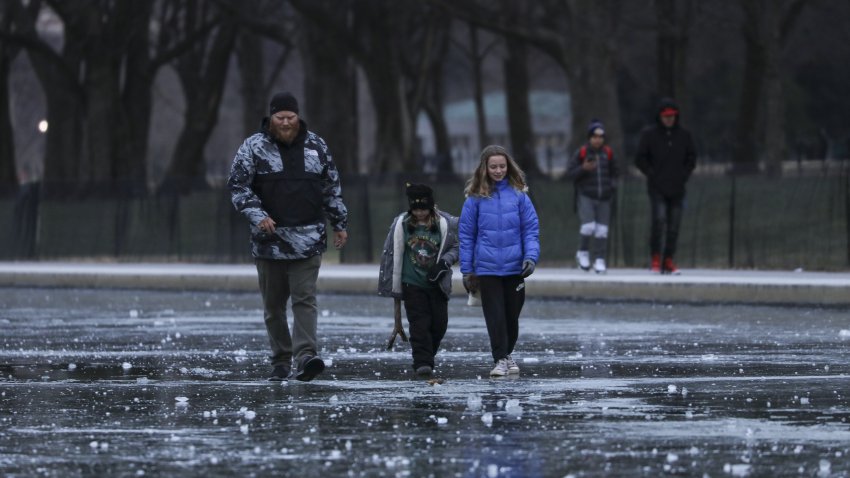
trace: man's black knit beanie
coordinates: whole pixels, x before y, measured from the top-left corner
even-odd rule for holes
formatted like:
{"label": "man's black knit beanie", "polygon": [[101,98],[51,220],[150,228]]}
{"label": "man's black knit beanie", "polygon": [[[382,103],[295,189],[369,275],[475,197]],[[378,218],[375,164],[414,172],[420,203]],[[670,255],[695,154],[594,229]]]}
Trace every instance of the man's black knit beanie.
{"label": "man's black knit beanie", "polygon": [[281,111],[290,111],[296,114],[299,114],[298,103],[295,97],[289,92],[282,92],[274,95],[270,102],[269,112],[270,116]]}

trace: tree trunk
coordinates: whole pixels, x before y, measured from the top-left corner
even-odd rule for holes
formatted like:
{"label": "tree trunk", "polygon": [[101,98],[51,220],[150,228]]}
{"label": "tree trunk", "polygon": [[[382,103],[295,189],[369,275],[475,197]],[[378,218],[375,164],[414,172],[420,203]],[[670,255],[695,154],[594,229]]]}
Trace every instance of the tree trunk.
{"label": "tree trunk", "polygon": [[191,53],[184,63],[182,60],[177,69],[186,99],[186,110],[184,114],[184,126],[178,138],[170,165],[162,182],[162,187],[166,188],[182,185],[203,185],[205,181],[205,173],[204,148],[218,120],[219,107],[227,77],[230,56],[235,42],[236,26],[229,22],[223,22],[209,45],[201,45]]}
{"label": "tree trunk", "polygon": [[117,108],[120,102],[117,71],[109,65],[111,59],[96,51],[86,60],[87,69],[84,88],[87,101],[84,118],[84,155],[82,159],[80,174],[82,179],[96,183],[105,183],[116,179],[117,173],[113,166],[116,161],[114,128],[118,123]]}
{"label": "tree trunk", "polygon": [[411,156],[412,149],[406,145],[407,139],[412,135],[404,129],[409,125],[401,119],[407,115],[402,106],[404,93],[400,83],[401,75],[392,72],[398,70],[390,64],[382,64],[378,61],[363,66],[372,98],[375,112],[376,132],[374,162],[370,169],[379,172],[413,172],[418,170]]}
{"label": "tree trunk", "polygon": [[762,15],[766,22],[765,35],[765,95],[764,99],[765,115],[765,154],[766,170],[769,176],[778,177],[782,175],[782,162],[787,158],[788,149],[785,125],[785,117],[786,107],[783,83],[783,60],[782,55],[789,34],[808,0],[793,0],[789,2],[765,2],[761,7]]}
{"label": "tree trunk", "polygon": [[13,58],[6,43],[0,43],[0,189],[14,189],[17,184],[17,178],[15,157],[14,134],[11,119],[9,88],[10,64]]}
{"label": "tree trunk", "polygon": [[137,190],[140,194],[146,190],[147,178],[147,152],[153,101],[152,97],[153,85],[157,67],[151,64],[149,32],[152,11],[152,2],[126,2],[131,9],[131,27],[124,34],[129,35],[127,51],[125,56],[124,85],[122,92],[121,108],[118,114],[119,120],[114,130],[117,157],[116,166],[119,178],[128,178],[127,185]]}
{"label": "tree trunk", "polygon": [[757,144],[759,136],[758,120],[760,111],[760,107],[764,86],[766,63],[766,54],[762,39],[761,32],[763,28],[762,21],[755,0],[743,2],[745,16],[743,30],[745,45],[745,65],[743,83],[739,104],[739,109],[735,125],[736,140],[733,155],[733,173],[750,174],[758,172]]}
{"label": "tree trunk", "polygon": [[[80,75],[79,66],[83,57],[84,45],[81,39],[67,33],[79,27],[70,21],[64,25],[66,33],[63,42],[61,53],[54,57],[48,52],[50,47],[41,42],[35,28],[36,19],[41,8],[39,2],[33,2],[25,9],[20,11],[21,16],[17,21],[17,31],[30,39],[32,45],[26,48],[29,59],[45,95],[46,107],[46,118],[48,126],[45,139],[45,153],[43,177],[45,184],[44,193],[48,195],[64,186],[75,185],[80,176],[83,130],[80,119],[84,110],[83,98],[77,80]],[[42,48],[35,46],[40,44]]]}
{"label": "tree trunk", "polygon": [[404,68],[405,61],[415,57],[422,45],[422,59],[428,59],[427,48],[433,44],[420,39],[434,40],[431,36],[421,35],[422,24],[431,27],[433,18],[426,18],[428,9],[415,10],[409,6],[420,4],[383,0],[356,2],[357,8],[351,10],[350,21],[343,22],[337,13],[341,2],[290,0],[291,5],[309,21],[315,23],[324,33],[326,39],[355,59],[365,75],[375,113],[375,152],[370,159],[368,169],[377,172],[419,171],[414,152],[416,116],[419,112],[423,83],[432,79],[419,76],[420,70],[412,72]]}
{"label": "tree trunk", "polygon": [[[734,159],[735,169],[745,172],[754,172],[758,170],[758,153],[763,153],[767,174],[779,177],[782,173],[782,161],[786,158],[788,151],[785,127],[785,101],[783,85],[782,54],[787,39],[808,0],[779,1],[775,0],[741,0],[741,6],[745,14],[743,27],[747,56],[744,82],[736,131],[738,138]],[[763,130],[759,129],[759,114],[763,114]]]}
{"label": "tree trunk", "polygon": [[778,41],[769,43],[766,65],[764,89],[764,109],[765,113],[764,136],[765,164],[767,174],[773,177],[778,177],[782,175],[782,162],[787,156],[788,152],[785,129],[785,101],[781,73],[780,74],[779,46]]}
{"label": "tree trunk", "polygon": [[123,161],[118,152],[118,144],[127,141],[121,115],[122,63],[125,58],[128,40],[139,34],[147,34],[147,25],[141,30],[132,27],[135,11],[130,3],[118,2],[103,9],[91,4],[82,7],[72,15],[81,19],[66,26],[66,35],[84,39],[84,76],[81,81],[85,99],[83,156],[81,166],[81,177],[96,184],[113,183],[124,175],[121,170]]}
{"label": "tree trunk", "polygon": [[[339,40],[317,25],[308,23],[304,27],[304,41],[300,42],[303,50],[305,103],[307,108],[305,117],[311,129],[325,139],[336,164],[341,173],[356,173],[359,169],[357,123],[356,71],[347,51],[339,48]],[[348,11],[342,11],[342,16],[346,15]]]}
{"label": "tree trunk", "polygon": [[34,26],[39,4],[31,4],[30,17],[20,31],[30,38],[27,48],[32,63],[46,96],[48,125],[44,177],[48,182],[47,192],[53,191],[59,181],[76,187],[84,182],[112,183],[117,179],[127,179],[144,185],[144,166],[150,110],[150,87],[152,75],[147,69],[150,61],[140,61],[140,57],[147,57],[151,7],[149,2],[119,2],[105,6],[91,3],[59,3],[52,5],[63,22],[62,51],[57,53],[39,38]]}
{"label": "tree trunk", "polygon": [[46,136],[44,167],[45,193],[48,193],[61,185],[72,186],[81,179],[81,164],[83,129],[80,120],[83,116],[83,104],[74,91],[70,91],[58,84],[62,81],[43,80],[47,107],[48,130]]}
{"label": "tree trunk", "polygon": [[675,98],[684,105],[685,97],[686,68],[690,26],[692,16],[693,0],[656,0],[655,4],[657,23],[657,36],[656,40],[657,58],[658,90],[659,96]]}
{"label": "tree trunk", "polygon": [[[449,46],[448,35],[448,28],[435,28],[434,33],[435,45],[433,49],[435,53],[426,56],[425,67],[430,70],[427,74],[428,80],[424,84],[423,98],[420,107],[430,122],[434,136],[435,144],[435,155],[438,160],[436,166],[439,175],[454,175],[454,167],[451,155],[451,144],[447,125],[443,111],[444,97],[444,76],[443,69]],[[449,24],[438,20],[437,24],[443,26]],[[416,126],[414,117],[414,131]]]}
{"label": "tree trunk", "polygon": [[[617,85],[615,32],[616,28],[617,12],[606,3],[590,1],[582,4],[582,11],[588,11],[589,24],[585,24],[585,20],[580,20],[578,25],[574,25],[575,32],[571,37],[571,47],[563,52],[567,55],[559,59],[568,77],[572,106],[572,121],[571,150],[575,150],[587,141],[587,127],[592,119],[599,119],[604,123],[606,132],[606,142],[622,160],[625,156],[619,98]],[[607,37],[601,38],[595,33],[601,31],[612,32]]]}
{"label": "tree trunk", "polygon": [[476,115],[476,122],[478,137],[478,149],[480,150],[490,143],[485,109],[482,67],[483,59],[479,52],[480,49],[478,41],[478,28],[470,23],[469,27],[473,89],[473,93]]}
{"label": "tree trunk", "polygon": [[503,63],[509,134],[512,152],[515,159],[528,176],[538,176],[542,174],[536,160],[534,140],[529,102],[530,94],[530,84],[528,71],[527,46],[522,42],[508,37],[506,44],[508,54]]}
{"label": "tree trunk", "polygon": [[243,104],[243,132],[246,137],[257,132],[262,118],[268,115],[267,105],[270,98],[269,92],[265,90],[265,76],[263,42],[261,37],[243,29],[239,35],[237,42],[237,59],[241,80],[240,92]]}
{"label": "tree trunk", "polygon": [[424,110],[433,130],[435,141],[435,153],[438,160],[436,167],[439,175],[453,175],[455,171],[453,161],[451,155],[451,147],[447,124],[442,109],[442,102],[434,100],[427,102],[422,106]]}

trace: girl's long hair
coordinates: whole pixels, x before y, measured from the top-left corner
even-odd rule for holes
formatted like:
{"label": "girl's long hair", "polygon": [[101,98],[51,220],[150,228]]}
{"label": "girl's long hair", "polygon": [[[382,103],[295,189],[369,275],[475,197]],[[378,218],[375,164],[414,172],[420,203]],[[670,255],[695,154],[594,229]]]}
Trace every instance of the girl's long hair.
{"label": "girl's long hair", "polygon": [[[436,205],[430,209],[429,214],[427,221],[426,227],[433,233],[439,232],[439,222],[437,209]],[[406,222],[408,233],[413,233],[417,225],[417,221],[413,214],[409,213]]]}
{"label": "girl's long hair", "polygon": [[507,164],[507,172],[506,177],[512,187],[518,191],[527,192],[528,188],[525,179],[525,174],[508,152],[506,148],[498,145],[489,145],[484,148],[480,154],[480,161],[478,166],[471,177],[467,182],[464,192],[466,196],[490,197],[493,187],[493,182],[489,177],[487,164],[490,157],[498,155],[502,155],[506,158]]}

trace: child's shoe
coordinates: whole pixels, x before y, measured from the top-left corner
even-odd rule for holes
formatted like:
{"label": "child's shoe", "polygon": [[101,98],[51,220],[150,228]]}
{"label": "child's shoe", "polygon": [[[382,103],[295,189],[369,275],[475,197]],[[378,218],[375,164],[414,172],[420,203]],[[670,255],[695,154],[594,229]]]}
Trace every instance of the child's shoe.
{"label": "child's shoe", "polygon": [[432,375],[433,371],[432,367],[431,367],[427,365],[418,366],[415,370],[416,375],[422,377],[429,377]]}
{"label": "child's shoe", "polygon": [[500,359],[496,364],[494,368],[490,372],[490,377],[502,377],[508,375],[508,363],[506,359]]}
{"label": "child's shoe", "polygon": [[518,365],[514,360],[511,355],[507,355],[505,359],[507,361],[508,369],[508,373],[511,374],[517,374],[517,376],[520,372],[520,369]]}

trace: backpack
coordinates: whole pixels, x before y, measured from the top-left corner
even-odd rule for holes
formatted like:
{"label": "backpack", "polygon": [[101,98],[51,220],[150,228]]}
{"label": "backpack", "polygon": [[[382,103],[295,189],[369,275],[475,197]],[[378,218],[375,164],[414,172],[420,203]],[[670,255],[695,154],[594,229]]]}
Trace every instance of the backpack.
{"label": "backpack", "polygon": [[[607,145],[603,145],[603,150],[610,162],[613,158],[613,152],[611,148]],[[580,149],[579,154],[579,158],[582,163],[587,155],[587,146],[583,145]]]}

